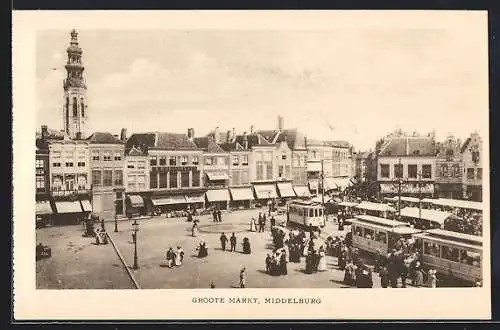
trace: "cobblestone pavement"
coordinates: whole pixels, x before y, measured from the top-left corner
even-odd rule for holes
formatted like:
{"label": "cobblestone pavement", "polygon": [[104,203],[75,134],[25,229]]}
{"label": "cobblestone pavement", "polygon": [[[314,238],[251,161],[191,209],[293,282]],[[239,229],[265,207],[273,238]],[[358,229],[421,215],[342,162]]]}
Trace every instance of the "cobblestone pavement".
{"label": "cobblestone pavement", "polygon": [[[134,289],[133,284],[111,244],[105,245],[95,245],[95,239],[82,237],[83,231],[82,226],[65,226],[63,227],[53,227],[37,229],[36,234],[37,242],[52,247],[52,257],[36,261],[36,289]],[[35,256],[35,250],[32,255]]]}
{"label": "cobblestone pavement", "polygon": [[[342,282],[344,273],[338,270],[336,257],[327,256],[328,271],[305,275],[305,261],[303,257],[300,263],[288,263],[288,276],[271,276],[265,273],[265,257],[273,248],[268,222],[265,233],[249,232],[249,219],[253,216],[257,217],[259,210],[241,210],[223,214],[223,223],[213,223],[210,216],[199,216],[200,231],[196,238],[191,235],[191,224],[183,218],[173,218],[157,217],[138,220],[139,228],[137,241],[139,269],[132,271],[141,288],[154,289],[209,288],[212,280],[218,288],[239,287],[239,270],[245,265],[247,274],[247,286],[257,288],[329,288],[346,287]],[[132,283],[111,244],[104,246],[93,245],[92,239],[82,237],[83,230],[81,226],[46,228],[37,230],[37,241],[52,246],[52,257],[41,261],[37,262],[37,288],[83,288],[87,289],[108,288],[133,288]],[[106,228],[130,268],[133,264],[132,220],[118,222],[119,233],[113,232],[114,226],[107,225]],[[186,251],[183,266],[172,268],[166,267],[165,252],[170,247],[175,248],[179,245]],[[237,237],[237,252],[221,251],[219,239],[222,230],[229,237],[233,231]],[[196,247],[202,239],[209,245],[209,255],[205,258],[198,258]],[[242,254],[242,239],[247,236],[251,242],[252,255]],[[329,224],[323,229],[322,236],[325,239],[328,234],[339,234],[333,224]],[[374,287],[380,287],[380,282],[378,276],[373,274]]]}

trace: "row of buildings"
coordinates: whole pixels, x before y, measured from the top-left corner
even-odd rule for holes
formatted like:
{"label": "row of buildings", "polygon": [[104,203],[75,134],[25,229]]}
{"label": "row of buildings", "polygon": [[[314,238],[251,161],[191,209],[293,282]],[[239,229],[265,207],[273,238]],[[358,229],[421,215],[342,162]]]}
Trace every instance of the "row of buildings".
{"label": "row of buildings", "polygon": [[371,191],[384,196],[398,195],[400,191],[407,196],[418,195],[444,198],[465,199],[476,201],[482,201],[482,192],[483,172],[482,168],[483,156],[483,147],[482,140],[479,134],[474,132],[463,142],[450,135],[443,141],[436,141],[433,133],[423,136],[416,133],[408,134],[401,131],[395,131],[377,142],[375,151],[360,153],[353,155],[355,172],[354,176],[367,185],[368,189],[372,187]]}

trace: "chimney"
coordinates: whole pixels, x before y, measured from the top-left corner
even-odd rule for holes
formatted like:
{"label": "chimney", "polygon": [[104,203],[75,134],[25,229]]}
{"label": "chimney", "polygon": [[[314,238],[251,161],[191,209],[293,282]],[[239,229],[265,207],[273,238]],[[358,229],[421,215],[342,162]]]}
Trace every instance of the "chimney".
{"label": "chimney", "polygon": [[226,141],[224,142],[229,143],[230,143],[231,139],[232,141],[231,131],[227,130],[229,131],[226,131]]}
{"label": "chimney", "polygon": [[195,140],[194,139],[194,128],[188,128],[187,133],[188,139],[191,141]]}
{"label": "chimney", "polygon": [[121,130],[120,139],[122,142],[126,142],[127,138],[127,130],[126,128],[122,128]]}
{"label": "chimney", "polygon": [[254,132],[254,125],[251,125],[250,128],[250,134],[252,135]]}
{"label": "chimney", "polygon": [[232,128],[231,141],[228,142],[234,141],[234,140],[236,136],[236,131],[234,127]]}
{"label": "chimney", "polygon": [[243,137],[243,139],[244,149],[248,149],[248,139],[247,132],[244,132]]}
{"label": "chimney", "polygon": [[220,143],[220,128],[217,126],[214,131],[214,142],[218,144]]}
{"label": "chimney", "polygon": [[42,125],[41,127],[41,131],[42,139],[44,139],[48,137],[48,129],[47,125]]}
{"label": "chimney", "polygon": [[283,130],[284,118],[282,116],[278,116],[278,129],[279,131]]}

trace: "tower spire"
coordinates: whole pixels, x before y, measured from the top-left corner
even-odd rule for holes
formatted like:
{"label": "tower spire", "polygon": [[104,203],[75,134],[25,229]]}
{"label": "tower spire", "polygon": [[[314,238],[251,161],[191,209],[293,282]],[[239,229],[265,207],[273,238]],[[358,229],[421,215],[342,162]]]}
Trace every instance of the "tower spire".
{"label": "tower spire", "polygon": [[64,111],[63,109],[64,128],[65,132],[72,138],[84,138],[86,134],[86,123],[88,118],[86,96],[86,86],[83,73],[85,68],[82,62],[82,56],[83,52],[79,45],[77,32],[74,28],[70,33],[70,46],[66,49],[67,57],[67,61],[65,66],[66,72],[66,78],[64,79],[63,86],[65,98]]}

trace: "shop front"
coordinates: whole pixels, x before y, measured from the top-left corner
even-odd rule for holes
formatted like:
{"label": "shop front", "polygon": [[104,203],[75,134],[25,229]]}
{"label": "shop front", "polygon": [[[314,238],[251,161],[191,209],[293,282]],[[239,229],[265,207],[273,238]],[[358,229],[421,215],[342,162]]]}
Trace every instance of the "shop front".
{"label": "shop front", "polygon": [[36,228],[43,227],[44,227],[52,223],[52,217],[54,213],[51,206],[49,201],[37,201],[36,204]]}
{"label": "shop front", "polygon": [[254,200],[254,198],[251,187],[233,187],[235,188],[230,188],[231,200],[230,204],[231,208],[238,209],[247,209],[252,207],[252,203]]}
{"label": "shop front", "polygon": [[219,209],[228,209],[229,205],[230,197],[228,189],[211,189],[207,190],[205,194],[206,200],[206,206],[209,207]]}
{"label": "shop front", "polygon": [[142,196],[138,195],[128,195],[126,198],[126,213],[127,217],[146,215],[146,207],[145,202]]}
{"label": "shop front", "polygon": [[54,203],[56,211],[56,215],[54,220],[54,224],[61,225],[73,225],[81,223],[85,218],[86,213],[82,208],[80,201],[77,200],[73,201],[55,201]]}
{"label": "shop front", "polygon": [[435,195],[439,198],[459,199],[463,198],[463,194],[462,185],[461,183],[436,183],[435,186]]}
{"label": "shop front", "polygon": [[[188,194],[184,196],[188,205],[189,210],[194,210],[205,209],[205,198],[204,194],[196,193],[192,193],[194,194]],[[198,211],[195,213],[199,213]]]}
{"label": "shop front", "polygon": [[179,211],[187,209],[187,203],[186,199],[184,195],[171,195],[173,196],[152,197],[151,200],[153,207],[153,211],[155,214],[168,213],[175,211]]}

